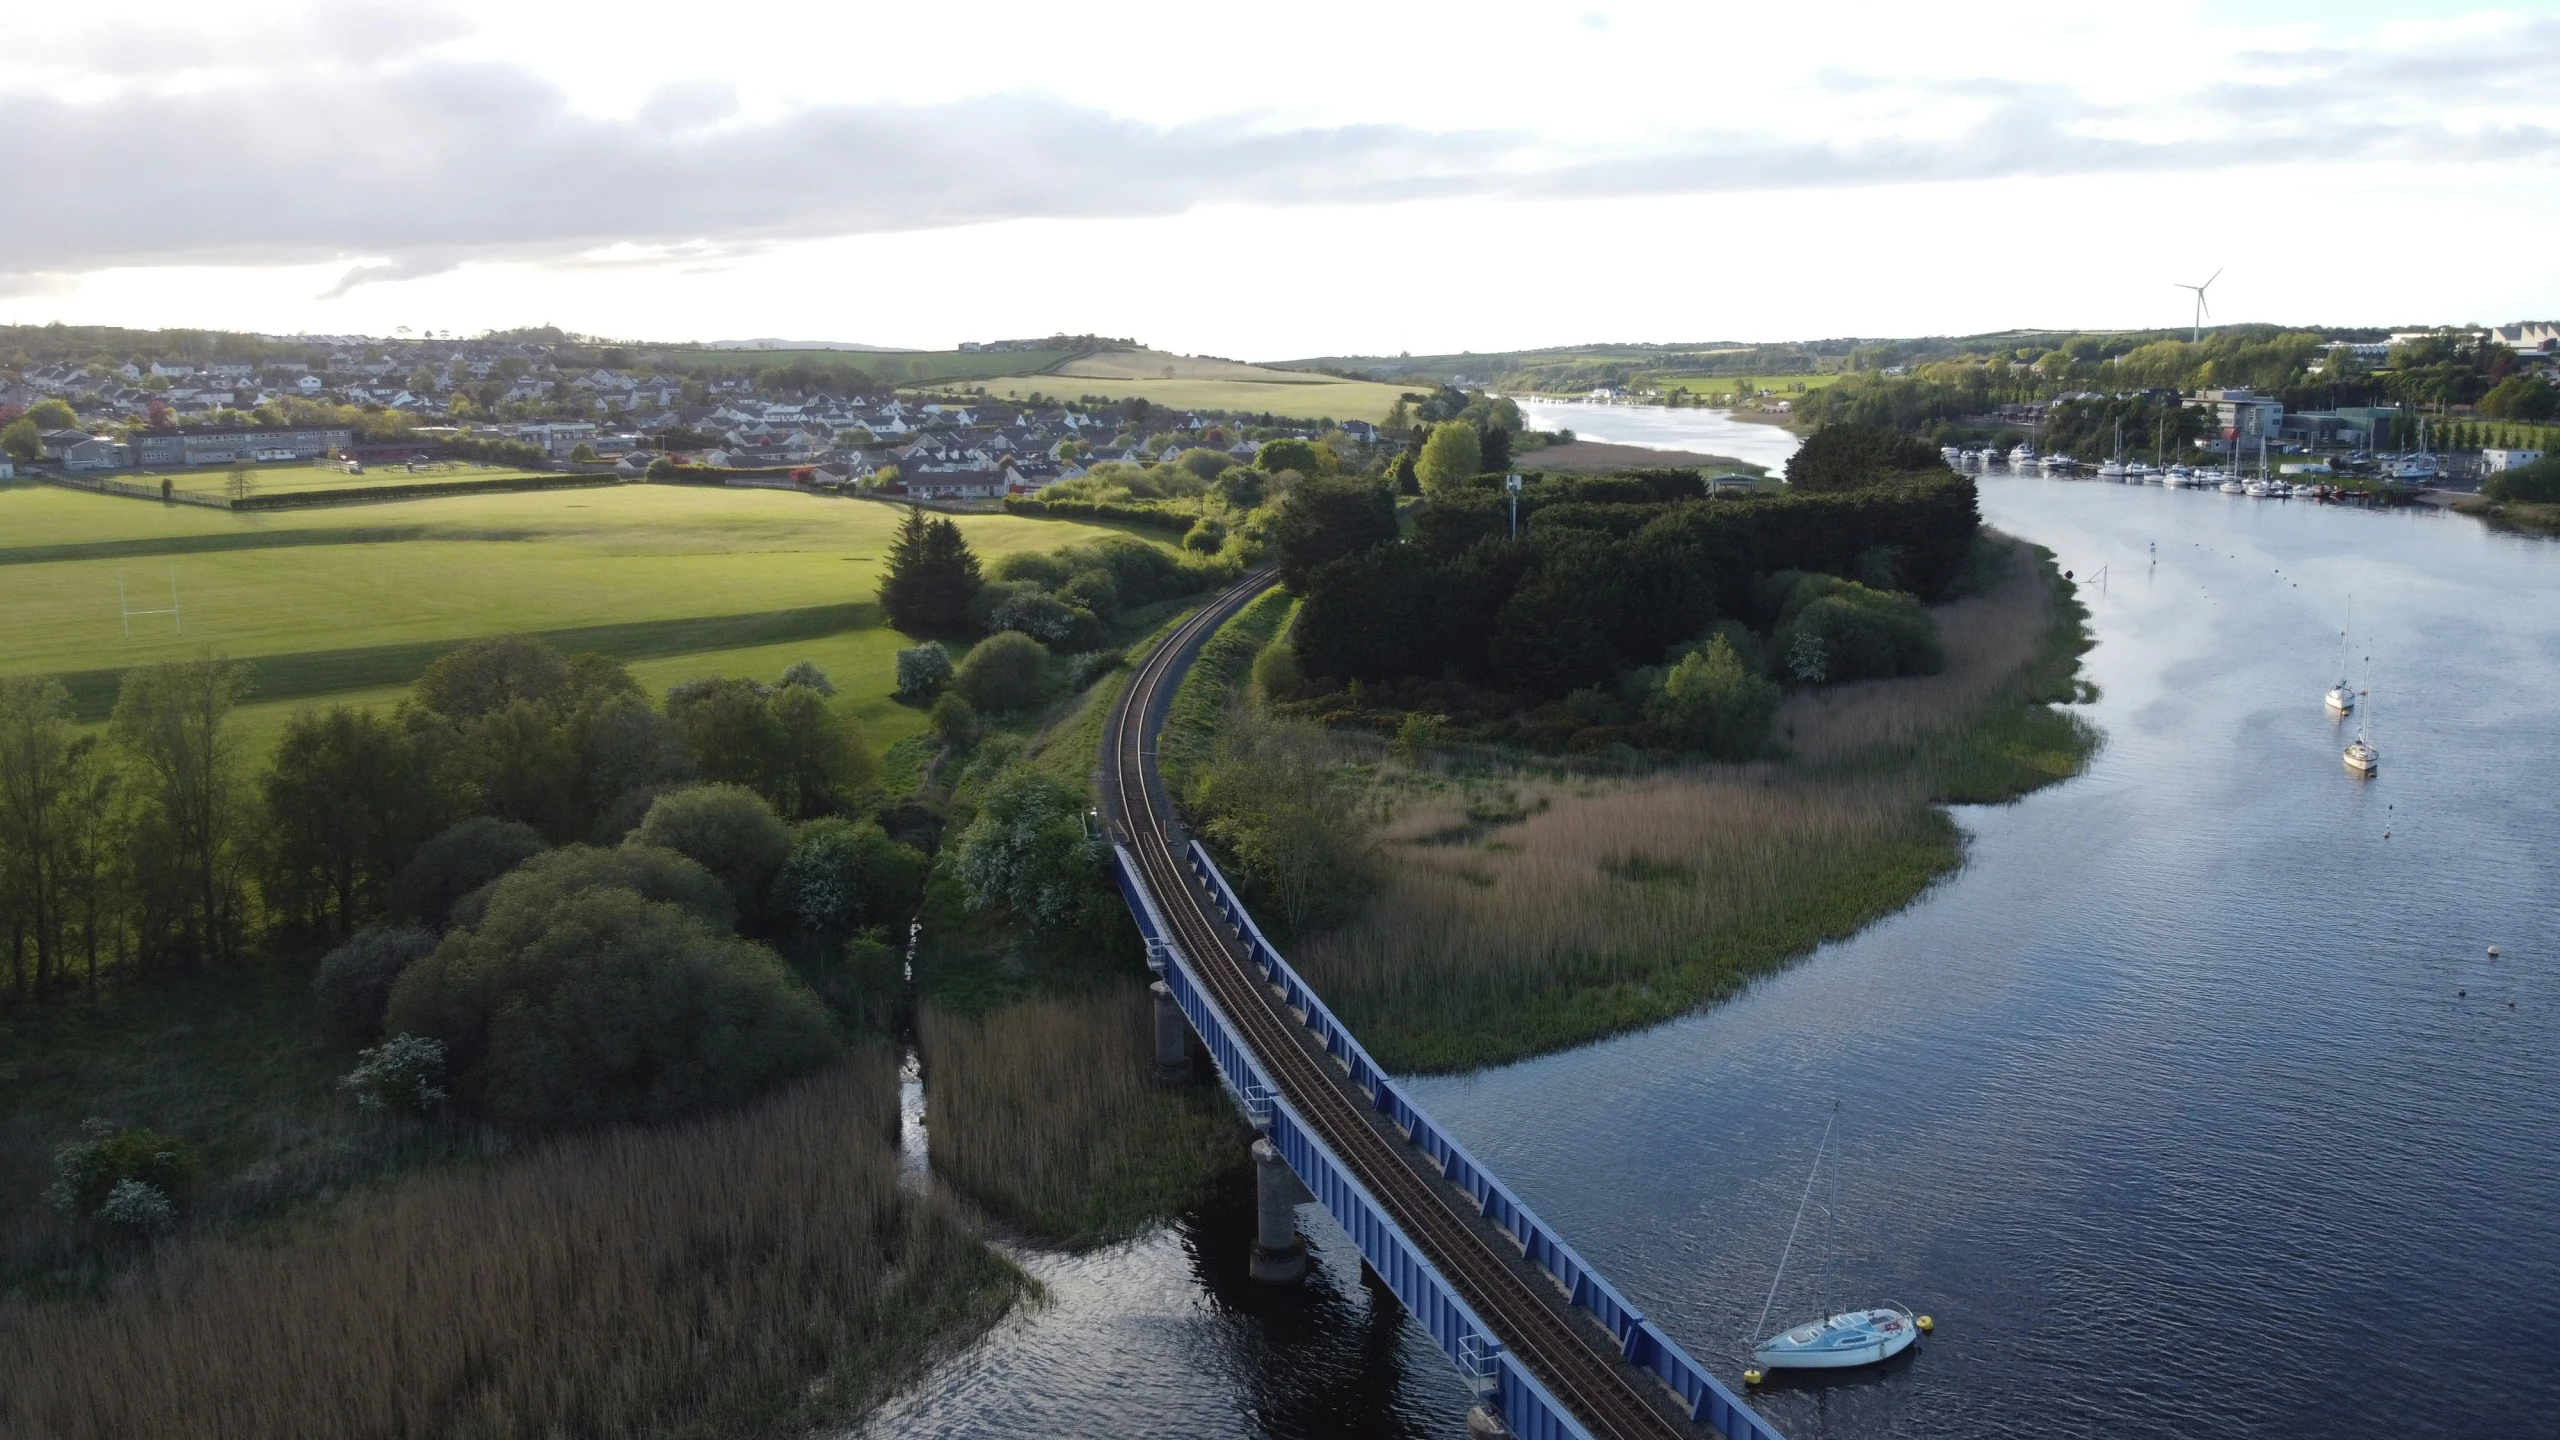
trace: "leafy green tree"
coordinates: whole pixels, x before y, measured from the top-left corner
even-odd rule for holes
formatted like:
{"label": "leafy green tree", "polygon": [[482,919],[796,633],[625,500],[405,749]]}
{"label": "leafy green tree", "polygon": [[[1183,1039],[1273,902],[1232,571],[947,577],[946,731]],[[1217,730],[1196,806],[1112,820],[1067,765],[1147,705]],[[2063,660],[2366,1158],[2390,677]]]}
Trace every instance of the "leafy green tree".
{"label": "leafy green tree", "polygon": [[946,648],[938,641],[928,641],[918,646],[899,649],[896,653],[896,693],[902,698],[917,699],[936,693],[948,683],[953,673],[953,666]]}
{"label": "leafy green tree", "polygon": [[699,784],[664,794],[653,804],[633,837],[640,843],[671,850],[700,864],[728,888],[742,922],[752,925],[761,922],[765,889],[789,855],[790,835],[767,802],[754,791],[732,784]]}
{"label": "leafy green tree", "polygon": [[426,842],[395,877],[391,889],[391,911],[396,918],[437,931],[444,930],[458,901],[548,848],[541,835],[527,824],[479,815],[452,826]]}
{"label": "leafy green tree", "polygon": [[529,1130],[680,1119],[740,1104],[833,1058],[839,1047],[823,1006],[772,950],[717,932],[683,908],[611,886],[574,892],[529,882],[505,889],[475,926],[450,933],[434,953],[409,967],[395,987],[384,1029],[445,1043],[457,1102],[500,1123]]}
{"label": "leafy green tree", "polygon": [[452,909],[451,928],[466,929],[478,926],[492,907],[529,888],[565,895],[600,889],[624,889],[651,901],[677,905],[719,933],[734,931],[738,918],[737,904],[726,885],[695,860],[666,848],[633,840],[611,848],[588,845],[565,846],[533,856],[494,881],[461,898]]}
{"label": "leafy green tree", "polygon": [[1222,450],[1203,447],[1194,447],[1183,451],[1174,463],[1204,484],[1215,479],[1234,463],[1232,457]]}
{"label": "leafy green tree", "polygon": [[469,721],[519,701],[545,702],[557,699],[569,684],[569,662],[549,645],[530,636],[503,636],[474,641],[444,655],[431,664],[413,688],[418,703],[456,721]]}
{"label": "leafy green tree", "polygon": [[1269,527],[1269,538],[1281,579],[1294,592],[1304,595],[1311,572],[1327,563],[1395,540],[1398,532],[1393,497],[1382,484],[1348,477],[1305,480],[1291,492]]}
{"label": "leafy green tree", "polygon": [[0,428],[0,449],[19,464],[31,464],[41,456],[41,442],[39,428],[32,419],[22,416]]}
{"label": "leafy green tree", "polygon": [[2560,456],[2548,456],[2531,464],[2492,474],[2483,487],[2483,493],[2489,500],[2507,503],[2560,504]]}
{"label": "leafy green tree", "polygon": [[229,728],[229,716],[245,687],[245,667],[224,660],[206,659],[137,666],[126,671],[108,731],[127,765],[128,827],[122,843],[143,905],[138,916],[148,952],[199,962],[230,953],[244,921],[242,875],[246,827],[237,743]]}
{"label": "leafy green tree", "polygon": [[289,719],[262,783],[266,814],[267,899],[313,929],[350,936],[360,920],[386,913],[392,880],[415,852],[443,824],[446,802],[406,726],[372,712],[341,705],[323,713],[304,711]]}
{"label": "leafy green tree", "polygon": [[315,1005],[324,1029],[343,1043],[366,1045],[381,1038],[381,1023],[394,985],[407,967],[436,948],[437,936],[421,929],[374,928],[358,932],[325,955],[316,969],[312,987]]}
{"label": "leafy green tree", "polygon": [[1048,654],[1032,637],[1015,630],[1002,630],[973,646],[954,674],[953,691],[980,713],[1002,714],[1016,713],[1039,703],[1049,688]]}
{"label": "leafy green tree", "polygon": [[2478,402],[2479,412],[2493,419],[2533,421],[2547,420],[2560,413],[2560,390],[2537,374],[2518,374],[2509,376],[2487,391]]}
{"label": "leafy green tree", "polygon": [[1292,932],[1303,933],[1319,920],[1347,908],[1372,886],[1369,827],[1351,788],[1342,781],[1331,743],[1319,728],[1303,722],[1242,715],[1220,733],[1217,749],[1194,783],[1186,803],[1204,817],[1207,833],[1234,861],[1243,883],[1273,901],[1280,921]]}
{"label": "leafy green tree", "polygon": [[1765,743],[1768,727],[1778,701],[1777,686],[1747,669],[1726,636],[1715,636],[1704,651],[1690,651],[1666,674],[1651,707],[1655,721],[1681,741],[1720,759],[1737,760],[1752,758]]}
{"label": "leafy green tree", "polygon": [[1432,495],[1461,486],[1483,470],[1481,440],[1474,425],[1451,419],[1435,426],[1416,463],[1416,475],[1424,494]]}
{"label": "leafy green tree", "polygon": [[1860,489],[1910,474],[1945,472],[1944,458],[1926,442],[1878,427],[1848,423],[1826,425],[1800,446],[1787,463],[1786,479],[1796,493],[1835,493]]}
{"label": "leafy green tree", "polygon": [[855,809],[877,785],[879,768],[855,720],[832,709],[815,690],[802,686],[787,686],[776,693],[769,702],[780,736],[774,800],[786,819],[811,819]]}
{"label": "leafy green tree", "polygon": [[1294,471],[1304,477],[1315,477],[1337,473],[1340,465],[1329,448],[1307,440],[1293,437],[1286,437],[1265,443],[1255,456],[1254,467],[1267,473]]}
{"label": "leafy green tree", "polygon": [[1099,868],[1084,829],[1082,793],[1043,773],[1028,768],[1012,770],[987,789],[978,812],[953,843],[954,865],[972,908],[1001,910],[1046,930],[1066,926],[1080,915],[1093,892]]}
{"label": "leafy green tree", "polygon": [[979,563],[956,524],[948,518],[927,518],[921,509],[912,506],[889,550],[877,595],[893,627],[911,634],[957,634],[969,628],[972,603],[983,582]]}
{"label": "leafy green tree", "polygon": [[[80,794],[68,691],[49,676],[0,677],[0,894],[15,912],[19,964],[24,964],[26,941],[32,939],[35,964],[34,987],[45,987],[65,962],[66,937],[72,918],[71,844]],[[17,988],[27,990],[29,978],[20,972]]]}
{"label": "leafy green tree", "polygon": [[920,851],[892,840],[875,822],[830,818],[804,826],[774,886],[777,915],[822,946],[840,945],[864,927],[899,924],[914,912],[931,861]]}
{"label": "leafy green tree", "polygon": [[27,410],[23,418],[32,423],[39,431],[81,428],[78,417],[69,404],[60,399],[49,398],[38,402]]}
{"label": "leafy green tree", "polygon": [[929,714],[929,721],[936,735],[954,749],[965,749],[975,743],[980,731],[979,715],[964,697],[955,692],[946,692],[937,699]]}

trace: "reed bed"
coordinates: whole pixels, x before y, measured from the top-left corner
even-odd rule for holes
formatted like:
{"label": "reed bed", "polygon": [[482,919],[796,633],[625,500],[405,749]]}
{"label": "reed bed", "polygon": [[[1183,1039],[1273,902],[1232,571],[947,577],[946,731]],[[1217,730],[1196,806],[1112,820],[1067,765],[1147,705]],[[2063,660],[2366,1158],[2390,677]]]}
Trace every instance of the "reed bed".
{"label": "reed bed", "polygon": [[55,1440],[160,1435],[250,1440],[392,1436],[535,1437],[793,1433],[864,1410],[943,1347],[990,1324],[1020,1292],[1020,1276],[978,1244],[948,1208],[899,1189],[893,1152],[895,1077],[887,1058],[875,1051],[742,1112],[681,1126],[609,1131],[557,1142],[518,1160],[414,1181],[332,1224],[272,1244],[172,1242],[104,1300],[0,1305],[0,1435]]}
{"label": "reed bed", "polygon": [[1410,797],[1381,836],[1391,875],[1385,893],[1356,921],[1298,946],[1292,959],[1390,1068],[1433,1071],[1501,1063],[1662,1020],[1732,992],[1758,974],[1904,906],[1961,861],[1961,835],[1936,802],[2007,800],[2080,768],[2096,738],[2081,721],[2050,706],[2078,697],[2077,659],[2087,646],[2083,611],[2041,551],[1997,537],[1998,578],[1979,595],[1935,610],[1947,662],[1941,674],[1861,683],[1790,697],[1776,720],[1786,759],[1578,783],[1515,772],[1453,781],[1427,773],[1388,778]]}
{"label": "reed bed", "polygon": [[1388,892],[1356,921],[1299,947],[1293,960],[1389,1068],[1430,1072],[1499,1063],[1659,1021],[1731,992],[1766,967],[1899,908],[1960,857],[1955,829],[1909,782],[1877,778],[1807,785],[1763,767],[1704,770],[1576,787],[1532,780],[1504,793],[1498,802],[1521,819],[1484,823],[1485,794],[1444,796],[1409,806],[1386,834],[1393,863]]}
{"label": "reed bed", "polygon": [[1077,1246],[1105,1243],[1176,1213],[1196,1199],[1214,1172],[1241,1164],[1249,1140],[1219,1094],[1205,1087],[1166,1088],[1153,1083],[1151,998],[1144,989],[1126,985],[1098,994],[1033,998],[977,1019],[927,1005],[918,1017],[930,1159],[936,1175],[1008,1222],[1048,1242]]}
{"label": "reed bed", "polygon": [[1883,747],[1904,747],[1967,723],[2017,684],[2019,676],[2044,652],[2054,631],[2059,598],[2039,567],[2013,547],[2011,560],[1990,592],[1937,607],[1932,611],[1946,663],[1938,674],[1850,683],[1795,693],[1784,702],[1775,720],[1778,735],[1797,759],[1816,765],[1838,762]]}

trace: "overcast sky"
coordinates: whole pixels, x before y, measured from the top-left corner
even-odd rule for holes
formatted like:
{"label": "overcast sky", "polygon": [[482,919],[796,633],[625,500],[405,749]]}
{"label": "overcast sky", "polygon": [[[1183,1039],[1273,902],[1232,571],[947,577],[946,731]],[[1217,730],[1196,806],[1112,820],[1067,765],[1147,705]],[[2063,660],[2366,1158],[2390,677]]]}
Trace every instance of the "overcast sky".
{"label": "overcast sky", "polygon": [[608,336],[667,339],[766,336],[941,347],[963,340],[1086,330],[1239,359],[1599,342],[2183,324],[2189,283],[2215,272],[2214,318],[2368,325],[2560,317],[2560,0],[2485,7],[2357,0],[1766,4],[1039,3],[1030,5],[349,3],[327,5],[58,7],[18,18],[0,78],[0,319],[376,334],[546,323]]}

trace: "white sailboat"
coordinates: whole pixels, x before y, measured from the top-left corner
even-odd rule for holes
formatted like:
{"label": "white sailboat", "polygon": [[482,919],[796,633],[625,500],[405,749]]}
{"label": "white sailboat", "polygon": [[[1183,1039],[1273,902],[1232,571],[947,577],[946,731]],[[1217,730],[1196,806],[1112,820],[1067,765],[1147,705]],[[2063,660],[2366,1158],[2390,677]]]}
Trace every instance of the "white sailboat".
{"label": "white sailboat", "polygon": [[[1864,1308],[1840,1311],[1773,1333],[1765,1328],[1839,1115],[1839,1105],[1834,1103],[1761,1316],[1753,1331],[1757,1337],[1747,1342],[1756,1365],[1768,1369],[1843,1369],[1878,1363],[1906,1350],[1932,1322],[1891,1301]],[[1836,1216],[1836,1203],[1826,1208],[1826,1231]],[[1745,1372],[1746,1381],[1758,1383],[1762,1370],[1756,1369]],[[1829,1260],[1826,1255],[1825,1289],[1827,1293]]]}
{"label": "white sailboat", "polygon": [[2355,695],[2345,675],[2347,653],[2349,648],[2348,631],[2343,629],[2341,635],[2340,680],[2325,693],[2324,702],[2330,713],[2341,716],[2351,713],[2355,708]]}
{"label": "white sailboat", "polygon": [[[2343,763],[2348,770],[2361,778],[2371,779],[2377,776],[2379,768],[2379,752],[2369,739],[2370,703],[2358,712],[2358,731],[2355,739],[2346,746],[2343,755]],[[2367,687],[2359,693],[2359,697],[2369,702],[2369,656],[2368,661],[2368,674]]]}

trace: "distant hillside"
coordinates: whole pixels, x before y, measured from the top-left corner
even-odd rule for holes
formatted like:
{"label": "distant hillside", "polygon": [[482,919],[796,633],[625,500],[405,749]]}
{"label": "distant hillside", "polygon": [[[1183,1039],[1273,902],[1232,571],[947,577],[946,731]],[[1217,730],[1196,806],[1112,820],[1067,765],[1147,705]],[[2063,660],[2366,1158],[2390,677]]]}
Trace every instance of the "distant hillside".
{"label": "distant hillside", "polygon": [[911,347],[882,346],[853,342],[788,340],[767,337],[751,339],[704,342],[703,347],[711,350],[786,351],[839,351],[881,353],[915,353]]}

